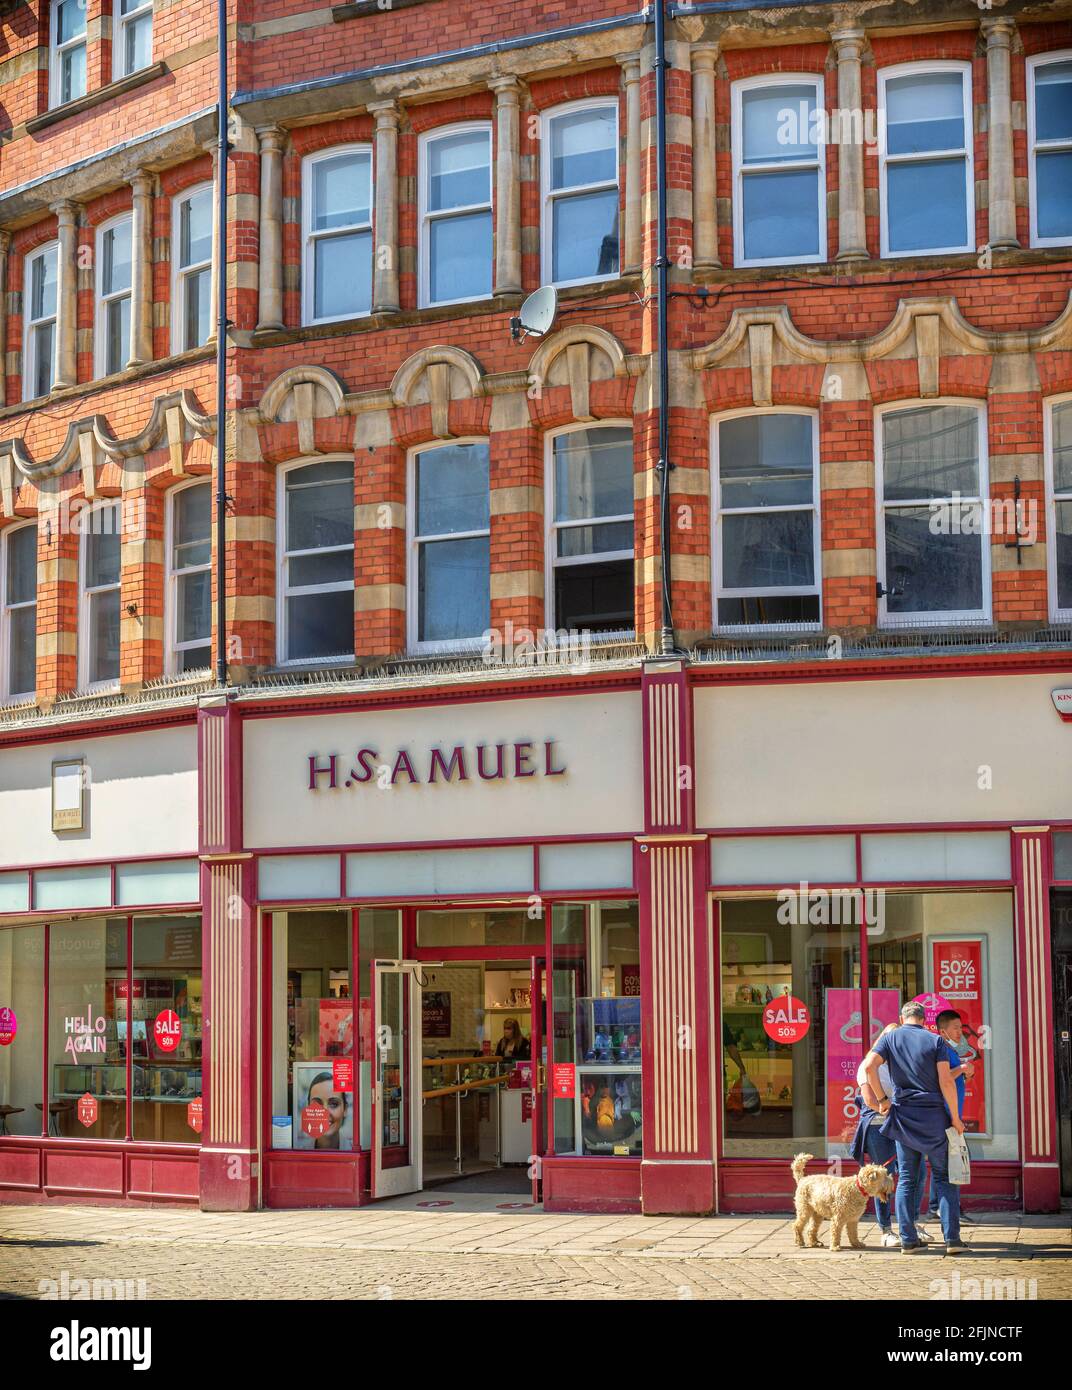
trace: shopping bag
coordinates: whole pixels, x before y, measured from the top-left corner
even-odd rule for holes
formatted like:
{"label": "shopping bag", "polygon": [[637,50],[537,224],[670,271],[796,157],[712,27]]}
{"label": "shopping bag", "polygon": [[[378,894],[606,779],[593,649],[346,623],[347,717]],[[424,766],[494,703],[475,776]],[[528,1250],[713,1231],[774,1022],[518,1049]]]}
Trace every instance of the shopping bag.
{"label": "shopping bag", "polygon": [[948,1180],[951,1184],[959,1186],[970,1183],[970,1159],[965,1138],[951,1127],[946,1130],[948,1149]]}
{"label": "shopping bag", "polygon": [[744,1076],[741,1080],[741,1101],[743,1110],[747,1113],[754,1114],[760,1111],[762,1104],[759,1091],[748,1077]]}

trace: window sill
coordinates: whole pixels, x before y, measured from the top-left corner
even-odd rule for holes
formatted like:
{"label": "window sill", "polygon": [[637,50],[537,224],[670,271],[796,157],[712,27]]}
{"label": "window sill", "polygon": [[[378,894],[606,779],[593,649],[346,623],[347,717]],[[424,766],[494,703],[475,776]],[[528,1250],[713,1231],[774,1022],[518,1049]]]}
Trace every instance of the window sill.
{"label": "window sill", "polygon": [[[514,312],[525,296],[519,292],[419,309],[409,308],[392,313],[370,314],[318,324],[254,330],[242,344],[257,347],[281,346],[439,322],[453,321],[471,317],[490,317]],[[631,275],[563,288],[558,297],[562,302],[635,291],[640,285],[639,277]],[[504,327],[504,343],[508,340]]]}
{"label": "window sill", "polygon": [[35,134],[70,117],[81,113],[138,88],[163,75],[168,70],[164,61],[159,61],[81,97],[53,108],[27,121],[24,127],[28,134]]}
{"label": "window sill", "polygon": [[[841,282],[884,275],[909,277],[916,272],[934,272],[938,270],[978,269],[978,253],[917,253],[886,258],[871,256],[849,261],[802,262],[795,261],[754,265],[735,265],[718,268],[701,267],[693,271],[693,286],[757,283],[778,279],[827,282],[833,276]],[[998,268],[1034,267],[1067,263],[1072,255],[1072,243],[1066,246],[1024,247],[993,251],[993,265]]]}
{"label": "window sill", "polygon": [[215,344],[207,344],[201,347],[167,357],[153,360],[124,370],[111,376],[95,379],[52,391],[47,395],[20,401],[14,404],[0,407],[0,420],[25,413],[60,401],[67,401],[116,386],[140,380],[157,374],[215,358],[216,353]]}

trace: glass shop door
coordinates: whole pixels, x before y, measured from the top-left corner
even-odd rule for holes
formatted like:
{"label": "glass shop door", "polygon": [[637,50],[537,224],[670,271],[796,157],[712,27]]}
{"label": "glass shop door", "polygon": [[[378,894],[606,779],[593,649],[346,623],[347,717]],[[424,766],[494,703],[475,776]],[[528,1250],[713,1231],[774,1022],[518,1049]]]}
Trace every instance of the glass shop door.
{"label": "glass shop door", "polygon": [[373,1138],[372,1196],[376,1198],[400,1195],[422,1189],[421,1078],[421,990],[418,973],[420,966],[412,961],[372,961],[373,1039],[372,1128]]}

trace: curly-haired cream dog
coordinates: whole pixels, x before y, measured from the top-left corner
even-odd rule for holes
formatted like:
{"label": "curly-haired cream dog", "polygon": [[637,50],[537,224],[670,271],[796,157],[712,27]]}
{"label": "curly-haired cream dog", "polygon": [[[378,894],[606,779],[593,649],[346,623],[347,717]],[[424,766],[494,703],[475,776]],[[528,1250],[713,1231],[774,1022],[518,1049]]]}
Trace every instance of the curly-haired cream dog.
{"label": "curly-haired cream dog", "polygon": [[[842,1232],[847,1231],[849,1243],[853,1248],[862,1248],[857,1231],[859,1219],[865,1212],[869,1198],[887,1198],[894,1188],[893,1180],[886,1167],[869,1163],[851,1177],[838,1177],[826,1175],[805,1176],[807,1165],[814,1157],[809,1154],[798,1154],[792,1162],[791,1168],[796,1183],[795,1200],[796,1217],[794,1231],[796,1246],[821,1246],[818,1236],[819,1225],[826,1218],[831,1224],[830,1250],[840,1251]],[[804,1229],[806,1225],[810,1227],[805,1241]]]}

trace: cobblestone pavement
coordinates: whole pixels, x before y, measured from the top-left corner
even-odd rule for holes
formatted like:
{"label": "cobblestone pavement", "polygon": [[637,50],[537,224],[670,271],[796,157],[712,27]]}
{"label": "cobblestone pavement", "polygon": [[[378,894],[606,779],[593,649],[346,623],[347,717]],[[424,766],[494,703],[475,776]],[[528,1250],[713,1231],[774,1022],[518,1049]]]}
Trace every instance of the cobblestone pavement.
{"label": "cobblestone pavement", "polygon": [[149,1299],[649,1299],[836,1299],[889,1298],[923,1300],[971,1296],[970,1280],[1024,1281],[1018,1295],[1041,1299],[1072,1299],[1072,1241],[1068,1216],[1044,1218],[981,1217],[968,1236],[969,1250],[964,1256],[904,1255],[868,1244],[862,1252],[797,1251],[786,1217],[657,1218],[554,1215],[488,1210],[502,1199],[468,1200],[457,1210],[421,1210],[403,1203],[355,1211],[230,1214],[73,1207],[0,1207],[0,1291],[9,1296],[40,1297],[42,1280],[144,1280]]}

